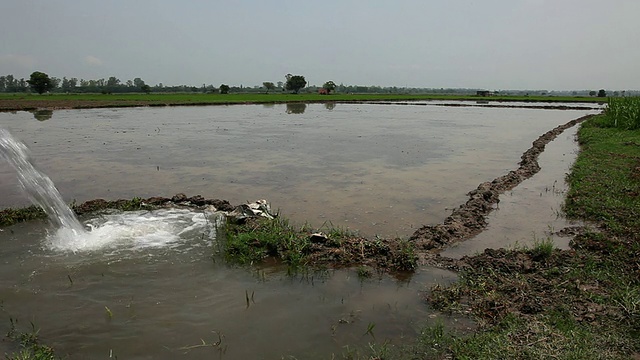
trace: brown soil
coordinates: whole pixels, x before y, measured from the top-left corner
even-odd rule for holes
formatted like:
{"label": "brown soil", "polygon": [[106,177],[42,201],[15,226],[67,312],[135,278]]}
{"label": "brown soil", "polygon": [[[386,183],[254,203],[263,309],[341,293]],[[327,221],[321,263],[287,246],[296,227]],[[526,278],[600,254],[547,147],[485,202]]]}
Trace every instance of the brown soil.
{"label": "brown soil", "polygon": [[467,100],[464,104],[460,103],[436,103],[436,104],[425,102],[416,103],[410,102],[375,101],[365,101],[351,102],[354,103],[362,103],[388,105],[401,105],[424,106],[458,107],[472,107],[495,108],[515,108],[555,110],[591,110],[598,109],[595,103],[593,106],[583,105],[543,105],[539,106],[531,105],[513,105],[493,103],[472,104],[472,102]]}
{"label": "brown soil", "polygon": [[492,181],[480,184],[477,188],[468,193],[469,199],[465,204],[461,205],[456,209],[441,224],[433,225],[426,225],[416,230],[410,238],[419,249],[432,253],[441,249],[446,245],[471,238],[483,230],[487,225],[486,217],[495,207],[499,202],[499,195],[513,188],[539,171],[540,167],[537,161],[539,154],[543,152],[546,145],[567,129],[592,117],[592,115],[588,115],[559,126],[547,132],[534,141],[532,146],[522,155],[519,168],[497,178]]}
{"label": "brown soil", "polygon": [[188,197],[184,194],[177,194],[171,198],[159,197],[152,197],[147,199],[127,200],[122,199],[113,201],[107,201],[103,199],[97,199],[88,201],[73,207],[73,210],[79,215],[109,209],[153,208],[164,207],[183,206],[187,207],[202,208],[209,205],[214,206],[216,210],[225,211],[232,211],[235,207],[225,200],[213,199],[206,199],[198,195],[192,197]]}
{"label": "brown soil", "polygon": [[17,99],[15,100],[5,99],[0,102],[0,111],[29,111],[43,109],[51,110],[68,109],[106,108],[115,107],[122,107],[145,106],[153,105],[154,104],[147,101],[100,101],[78,100],[57,100],[35,99]]}

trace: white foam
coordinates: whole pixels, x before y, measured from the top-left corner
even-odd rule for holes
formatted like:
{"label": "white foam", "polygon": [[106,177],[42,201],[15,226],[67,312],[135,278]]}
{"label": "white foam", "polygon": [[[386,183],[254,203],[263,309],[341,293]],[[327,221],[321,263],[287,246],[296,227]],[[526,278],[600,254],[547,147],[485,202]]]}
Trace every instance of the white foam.
{"label": "white foam", "polygon": [[129,250],[134,251],[151,248],[162,248],[179,246],[194,239],[201,239],[214,240],[217,220],[216,214],[199,212],[187,209],[164,209],[153,211],[134,211],[103,215],[87,221],[86,225],[89,230],[84,233],[67,228],[60,228],[47,236],[46,245],[50,250],[65,252],[84,252],[108,249],[117,250]]}

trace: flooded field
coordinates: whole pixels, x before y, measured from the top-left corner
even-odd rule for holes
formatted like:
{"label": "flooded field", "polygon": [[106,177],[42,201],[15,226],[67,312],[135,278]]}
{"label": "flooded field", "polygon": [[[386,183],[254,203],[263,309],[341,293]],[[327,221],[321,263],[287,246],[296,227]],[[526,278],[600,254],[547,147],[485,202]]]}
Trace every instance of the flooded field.
{"label": "flooded field", "polygon": [[[516,167],[521,155],[541,133],[593,110],[550,110],[422,106],[285,104],[264,106],[252,106],[63,110],[34,119],[34,113],[0,113],[0,125],[29,146],[37,167],[50,176],[67,202],[103,198],[170,196],[178,192],[228,200],[233,204],[265,198],[295,222],[321,226],[326,223],[358,230],[364,235],[409,236],[417,226],[439,222],[465,199],[467,191]],[[465,327],[471,324],[430,312],[420,295],[436,283],[445,284],[455,280],[455,274],[425,267],[409,278],[395,278],[384,275],[362,280],[355,270],[313,272],[291,275],[276,265],[248,269],[229,266],[218,256],[215,229],[197,213],[134,213],[134,223],[145,225],[133,239],[80,248],[51,246],[52,229],[44,222],[23,223],[0,231],[0,298],[7,329],[10,317],[37,324],[45,341],[71,358],[175,358],[274,359],[288,356],[325,359],[345,351],[344,347],[388,340],[395,344],[413,339],[424,324],[444,321],[446,325]],[[561,199],[562,187],[555,179],[569,167],[575,146],[567,132],[542,164],[556,164],[552,175],[531,178],[529,195],[518,195],[519,187],[504,197],[495,216],[496,238],[521,238],[532,231],[501,217],[526,204],[517,199]],[[27,205],[26,197],[19,191],[14,169],[0,162],[0,208]],[[557,204],[543,204],[525,216],[544,227]],[[87,221],[126,223],[118,213]],[[481,241],[476,247],[450,249],[460,255],[494,243]],[[167,217],[184,225],[178,229],[162,227]]]}
{"label": "flooded field", "polygon": [[[0,124],[28,145],[38,168],[50,176],[66,200],[80,202],[95,198],[108,199],[173,195],[178,192],[228,200],[234,204],[265,198],[295,221],[320,226],[325,222],[361,231],[363,235],[406,236],[420,225],[440,222],[451,209],[466,200],[465,192],[514,168],[523,152],[537,136],[561,123],[584,115],[587,111],[367,105],[283,105],[72,110],[57,111],[47,121],[36,121],[31,113],[0,113]],[[0,163],[0,207],[27,205],[27,201],[18,189],[13,170]]]}

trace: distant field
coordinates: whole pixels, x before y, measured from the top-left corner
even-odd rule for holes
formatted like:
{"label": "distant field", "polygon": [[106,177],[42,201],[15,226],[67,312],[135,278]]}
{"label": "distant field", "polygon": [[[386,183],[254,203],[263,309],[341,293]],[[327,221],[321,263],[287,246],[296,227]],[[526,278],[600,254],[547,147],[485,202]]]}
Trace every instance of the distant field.
{"label": "distant field", "polygon": [[470,95],[441,95],[433,94],[415,95],[393,94],[334,94],[330,95],[308,94],[284,94],[280,93],[262,94],[217,94],[185,93],[139,94],[47,94],[43,95],[29,94],[0,94],[0,110],[29,110],[41,108],[82,108],[105,107],[158,106],[234,104],[304,102],[332,102],[385,101],[430,100],[513,101],[536,102],[606,102],[606,98],[588,97],[561,97],[539,96],[500,96],[482,97]]}

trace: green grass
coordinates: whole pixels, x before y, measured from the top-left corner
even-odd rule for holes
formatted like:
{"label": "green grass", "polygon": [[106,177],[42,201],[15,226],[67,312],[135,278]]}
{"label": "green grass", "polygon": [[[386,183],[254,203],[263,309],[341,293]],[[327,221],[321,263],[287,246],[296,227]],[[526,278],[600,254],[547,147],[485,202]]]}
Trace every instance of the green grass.
{"label": "green grass", "polygon": [[[170,105],[195,105],[218,104],[310,102],[392,101],[409,100],[470,100],[515,101],[538,102],[605,102],[604,98],[584,97],[519,96],[494,96],[486,98],[470,95],[408,94],[340,94],[324,95],[303,93],[299,94],[277,93],[264,94],[260,93],[234,94],[171,93],[155,94],[148,94],[137,93],[133,94],[47,94],[43,95],[29,94],[0,94],[0,106],[3,101],[39,101],[37,100],[68,102],[101,102],[110,106]],[[89,106],[100,106],[97,104],[90,104]],[[77,106],[82,107],[79,103]]]}
{"label": "green grass", "polygon": [[[414,244],[404,239],[391,239],[383,238],[367,239],[359,236],[355,233],[344,229],[324,226],[319,230],[314,230],[306,225],[299,228],[292,226],[284,217],[278,217],[272,220],[263,218],[250,219],[245,223],[239,224],[227,221],[225,227],[224,238],[220,243],[219,252],[223,254],[228,261],[241,264],[256,264],[270,257],[289,265],[292,270],[302,266],[313,267],[360,267],[359,269],[373,268],[380,271],[399,272],[413,271],[418,264]],[[364,271],[360,270],[357,274],[364,275]]]}
{"label": "green grass", "polygon": [[38,206],[33,205],[28,207],[20,208],[15,209],[11,208],[0,210],[0,228],[8,226],[15,224],[19,222],[27,221],[37,219],[43,219],[47,217],[46,213]]}
{"label": "green grass", "polygon": [[305,264],[310,244],[309,238],[305,233],[294,228],[286,219],[279,217],[272,220],[266,219],[258,219],[242,225],[227,223],[225,227],[225,235],[224,251],[226,258],[230,261],[245,264],[257,263],[268,257],[274,257],[293,267],[297,267]]}
{"label": "green grass", "polygon": [[609,98],[605,113],[599,124],[608,127],[613,127],[630,130],[640,129],[640,97],[629,97],[625,98]]}
{"label": "green grass", "polygon": [[17,346],[19,350],[5,355],[8,360],[54,360],[59,358],[51,347],[41,344],[39,337],[39,331],[32,322],[31,325],[31,330],[24,332],[18,330],[17,327],[18,320],[10,319],[11,323],[11,327],[6,337],[10,342]]}
{"label": "green grass", "polygon": [[607,229],[619,235],[628,236],[638,239],[640,224],[640,130],[626,130],[619,128],[603,127],[604,115],[584,124],[579,131],[578,137],[583,150],[575,163],[572,171],[568,178],[570,186],[564,210],[569,217],[603,222]]}
{"label": "green grass", "polygon": [[528,251],[532,254],[533,259],[538,260],[542,260],[550,258],[553,252],[556,247],[552,239],[546,238],[542,240],[536,239],[533,245],[533,248]]}

